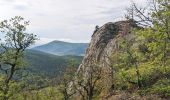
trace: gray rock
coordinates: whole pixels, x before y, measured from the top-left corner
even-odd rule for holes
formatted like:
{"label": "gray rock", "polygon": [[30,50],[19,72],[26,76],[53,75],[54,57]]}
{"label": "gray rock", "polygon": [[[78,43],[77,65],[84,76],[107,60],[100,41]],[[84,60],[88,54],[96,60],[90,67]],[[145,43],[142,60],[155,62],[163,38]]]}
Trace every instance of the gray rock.
{"label": "gray rock", "polygon": [[114,81],[112,77],[113,77],[114,69],[113,71],[112,63],[110,59],[111,56],[116,49],[118,49],[119,45],[117,42],[117,38],[124,35],[128,34],[132,28],[132,27],[137,26],[131,21],[121,21],[117,22],[114,23],[112,22],[107,23],[101,27],[96,31],[93,33],[91,41],[87,49],[83,60],[81,65],[80,65],[78,70],[78,74],[82,74],[83,73],[86,78],[88,75],[89,67],[93,66],[94,64],[94,62],[100,66],[98,67],[102,67],[103,70],[102,71],[103,74],[102,74],[104,78],[101,79],[104,79],[103,84],[105,84],[105,87],[109,88],[112,86],[112,82]]}

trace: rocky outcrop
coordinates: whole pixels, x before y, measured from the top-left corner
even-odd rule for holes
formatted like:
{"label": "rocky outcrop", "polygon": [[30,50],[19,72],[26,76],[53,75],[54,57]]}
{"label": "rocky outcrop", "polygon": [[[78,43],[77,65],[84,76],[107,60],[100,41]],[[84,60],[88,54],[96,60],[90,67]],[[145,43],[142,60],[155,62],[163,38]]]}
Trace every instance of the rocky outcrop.
{"label": "rocky outcrop", "polygon": [[86,51],[86,53],[83,60],[81,65],[79,67],[78,72],[80,72],[84,74],[88,74],[88,67],[93,66],[94,61],[101,67],[104,69],[102,70],[104,74],[103,74],[105,78],[102,78],[106,80],[102,81],[107,83],[104,85],[108,85],[105,87],[110,87],[112,84],[112,74],[114,71],[112,68],[112,63],[110,60],[112,53],[113,55],[114,50],[118,49],[119,45],[117,42],[117,38],[123,35],[124,35],[128,34],[131,28],[135,26],[137,26],[131,21],[120,21],[118,22],[114,22],[116,23],[111,22],[107,23],[98,29],[93,33],[91,41]]}

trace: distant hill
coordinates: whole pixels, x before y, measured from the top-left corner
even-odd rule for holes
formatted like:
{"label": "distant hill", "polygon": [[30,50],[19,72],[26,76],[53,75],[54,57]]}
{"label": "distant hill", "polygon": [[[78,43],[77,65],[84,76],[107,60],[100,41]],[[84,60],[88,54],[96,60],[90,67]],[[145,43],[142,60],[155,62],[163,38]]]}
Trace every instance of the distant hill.
{"label": "distant hill", "polygon": [[85,53],[85,51],[88,45],[87,43],[71,43],[60,41],[56,41],[58,40],[54,41],[53,41],[49,43],[39,46],[32,48],[34,50],[40,51],[56,55],[72,55],[83,56]]}
{"label": "distant hill", "polygon": [[46,53],[34,50],[27,50],[25,56],[26,54],[25,59],[26,59],[28,63],[27,67],[30,71],[31,73],[42,74],[46,75],[50,77],[54,77],[59,75],[62,74],[62,73],[68,65],[69,59],[74,59],[76,62],[77,68],[80,63],[82,59],[82,56],[59,56]]}

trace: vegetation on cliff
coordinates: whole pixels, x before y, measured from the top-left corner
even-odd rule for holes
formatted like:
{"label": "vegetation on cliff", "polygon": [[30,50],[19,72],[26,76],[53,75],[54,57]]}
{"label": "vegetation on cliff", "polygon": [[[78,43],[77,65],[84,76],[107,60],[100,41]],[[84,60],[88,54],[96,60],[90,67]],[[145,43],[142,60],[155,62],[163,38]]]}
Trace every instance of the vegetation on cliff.
{"label": "vegetation on cliff", "polygon": [[[0,23],[0,28],[5,35],[5,41],[2,42],[0,46],[0,99],[5,100],[77,100],[144,100],[149,100],[156,99],[161,100],[170,98],[170,27],[170,4],[169,0],[148,0],[150,1],[146,8],[138,8],[136,4],[132,3],[131,7],[127,9],[126,20],[114,23],[108,23],[101,27],[96,26],[96,29],[92,37],[92,39],[83,61],[78,70],[77,69],[77,61],[81,62],[79,57],[75,57],[76,60],[71,59],[68,63],[69,56],[63,57],[62,59],[58,60],[60,56],[48,55],[47,54],[43,55],[41,53],[36,57],[33,51],[27,51],[26,54],[31,53],[26,58],[29,63],[32,59],[33,63],[37,64],[41,63],[47,66],[45,62],[46,61],[57,59],[56,63],[63,65],[65,66],[60,69],[55,71],[62,71],[64,74],[59,73],[57,77],[52,76],[52,78],[46,77],[46,74],[42,73],[38,73],[28,74],[25,69],[26,64],[24,54],[26,49],[37,40],[35,35],[26,33],[26,27],[29,23],[21,17],[17,16],[8,21],[6,20]],[[39,62],[35,62],[33,61],[39,57],[47,57],[47,59]],[[45,70],[50,71],[48,66]],[[31,60],[28,58],[32,57]]]}
{"label": "vegetation on cliff", "polygon": [[[84,97],[89,100],[102,97],[106,99],[113,98],[118,95],[120,95],[124,92],[132,96],[127,99],[133,99],[142,98],[144,96],[151,96],[147,99],[154,99],[154,96],[150,95],[155,95],[155,98],[170,98],[170,65],[170,42],[169,44],[170,38],[170,7],[169,0],[151,0],[146,8],[138,8],[136,4],[132,3],[131,7],[127,9],[128,12],[125,17],[128,19],[127,23],[122,21],[122,22],[115,23],[119,25],[118,30],[113,32],[114,36],[114,40],[108,39],[112,37],[107,37],[110,31],[106,31],[105,37],[103,36],[100,44],[97,45],[95,44],[98,38],[98,37],[94,38],[98,35],[93,35],[93,38],[96,39],[91,45],[95,47],[99,50],[103,49],[102,46],[102,42],[105,46],[105,48],[110,49],[106,45],[108,45],[110,41],[113,41],[115,46],[114,51],[110,57],[110,55],[106,55],[109,59],[111,63],[111,68],[103,68],[102,72],[109,70],[113,70],[106,74],[113,76],[107,82],[101,81],[108,77],[103,77],[106,73],[101,76],[100,80],[99,79],[92,90],[89,85],[90,84],[86,84],[86,86],[78,87],[87,91],[83,87],[87,87],[91,93],[84,92],[83,99]],[[91,69],[94,67],[91,63],[91,66],[88,66],[90,61],[91,61],[92,57],[86,58],[82,72],[85,68],[84,74],[85,80],[83,84],[89,81],[97,76],[89,76],[85,74],[91,74]],[[103,60],[97,60],[93,62],[98,63],[100,68],[108,66],[106,61],[106,63],[101,61]],[[96,34],[100,35],[104,28],[102,27]],[[110,86],[110,89],[101,88],[101,83],[103,87],[104,86]],[[111,27],[115,25],[109,24],[105,24],[107,25],[103,27]],[[96,55],[101,57],[103,51]],[[102,63],[105,66],[100,66]],[[132,97],[138,95],[136,98]],[[110,81],[113,84],[109,84]],[[90,94],[91,98],[88,98]],[[108,41],[103,41],[107,39]],[[116,98],[119,100],[120,98]]]}

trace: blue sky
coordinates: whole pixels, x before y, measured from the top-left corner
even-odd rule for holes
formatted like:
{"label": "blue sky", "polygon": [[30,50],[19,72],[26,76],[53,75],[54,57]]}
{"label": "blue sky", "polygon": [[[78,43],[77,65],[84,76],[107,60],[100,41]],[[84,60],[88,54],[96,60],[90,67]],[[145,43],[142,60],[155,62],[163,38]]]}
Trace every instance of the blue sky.
{"label": "blue sky", "polygon": [[[123,19],[123,16],[125,12],[125,10],[130,4],[131,0],[0,0],[0,20],[8,19],[14,16],[18,15],[23,16],[26,20],[30,20],[30,22],[29,31],[33,33],[38,35],[40,39],[37,43],[38,44],[43,44],[49,42],[53,40],[61,40],[69,42],[89,42],[95,26],[98,25],[100,26],[108,22],[114,22]],[[135,2],[143,6],[146,1],[147,0],[133,0]]]}

